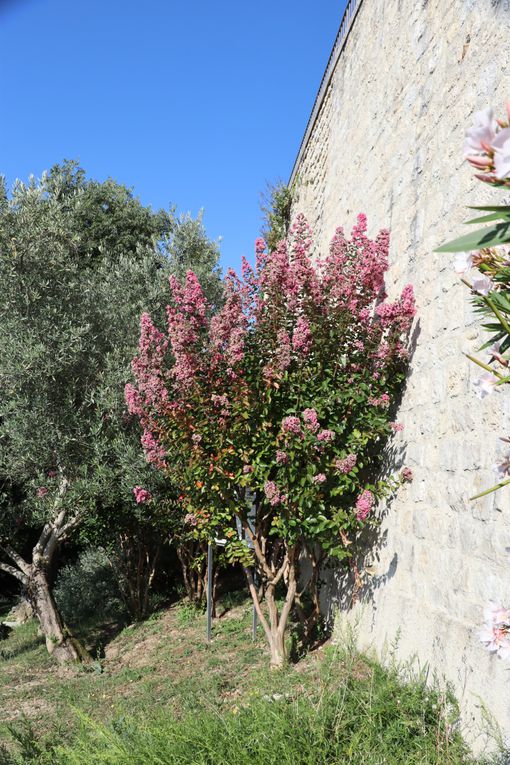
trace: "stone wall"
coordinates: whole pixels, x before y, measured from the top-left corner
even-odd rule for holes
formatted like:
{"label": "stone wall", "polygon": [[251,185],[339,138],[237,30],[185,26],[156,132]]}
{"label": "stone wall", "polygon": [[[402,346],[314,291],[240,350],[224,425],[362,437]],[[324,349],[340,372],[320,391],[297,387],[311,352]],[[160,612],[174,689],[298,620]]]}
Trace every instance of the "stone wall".
{"label": "stone wall", "polygon": [[502,112],[510,91],[510,1],[502,0],[363,0],[295,171],[296,193],[294,212],[304,211],[315,232],[319,246],[324,250],[339,223],[350,228],[359,210],[368,213],[370,234],[385,226],[392,231],[389,295],[411,281],[415,287],[418,307],[415,355],[399,418],[406,426],[395,442],[396,464],[412,467],[414,482],[401,488],[384,519],[382,544],[370,568],[369,584],[362,602],[342,618],[358,621],[358,641],[382,651],[398,637],[397,654],[401,659],[415,655],[453,683],[462,704],[464,721],[475,731],[482,700],[506,733],[510,734],[510,666],[487,654],[477,637],[484,605],[492,598],[510,605],[510,566],[505,548],[510,545],[510,488],[475,502],[468,498],[496,481],[491,466],[505,447],[496,437],[510,434],[508,423],[510,394],[503,390],[480,402],[472,388],[479,371],[462,355],[482,343],[466,289],[452,271],[453,256],[433,253],[433,248],[460,233],[466,204],[502,202],[502,194],[474,180],[469,166],[462,162],[463,131],[472,123],[473,112],[490,104]]}

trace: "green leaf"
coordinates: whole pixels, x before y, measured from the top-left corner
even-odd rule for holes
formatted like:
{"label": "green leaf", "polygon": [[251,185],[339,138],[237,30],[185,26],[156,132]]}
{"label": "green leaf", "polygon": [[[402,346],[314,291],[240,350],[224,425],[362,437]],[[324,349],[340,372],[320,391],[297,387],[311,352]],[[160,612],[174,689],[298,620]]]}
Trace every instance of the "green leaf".
{"label": "green leaf", "polygon": [[510,220],[510,213],[503,214],[499,213],[491,213],[486,215],[479,217],[474,218],[464,222],[466,226],[467,225],[487,223],[492,222],[498,220],[502,220],[506,221]]}
{"label": "green leaf", "polygon": [[468,206],[468,210],[469,209],[484,211],[500,211],[504,214],[510,215],[510,206],[502,205],[497,205],[493,206]]}
{"label": "green leaf", "polygon": [[493,226],[484,228],[458,238],[447,243],[436,249],[435,252],[452,252],[475,251],[485,248],[503,245],[510,242],[510,221]]}

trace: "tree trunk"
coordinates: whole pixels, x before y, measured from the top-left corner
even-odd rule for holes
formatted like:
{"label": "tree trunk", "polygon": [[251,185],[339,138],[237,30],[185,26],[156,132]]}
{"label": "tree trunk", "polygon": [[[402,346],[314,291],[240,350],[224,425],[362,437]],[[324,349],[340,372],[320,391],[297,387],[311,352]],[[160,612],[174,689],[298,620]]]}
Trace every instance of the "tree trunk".
{"label": "tree trunk", "polygon": [[[250,569],[245,568],[250,593],[260,622],[264,630],[270,651],[270,669],[281,669],[286,663],[288,659],[285,642],[285,634],[289,616],[294,605],[297,591],[296,564],[298,553],[298,546],[288,546],[283,561],[278,570],[272,571],[264,559],[262,567],[262,575],[266,582],[265,593],[265,600],[267,604],[268,619],[262,610],[258,591],[254,582],[253,573]],[[279,612],[276,600],[276,588],[282,577],[286,584],[286,595],[284,603]],[[260,556],[260,547],[255,546],[255,553],[259,562],[263,560]]]}
{"label": "tree trunk", "polygon": [[42,565],[34,566],[28,581],[28,594],[40,624],[41,630],[44,636],[48,652],[60,663],[68,661],[78,661],[87,657],[86,651],[80,646],[78,641],[68,634],[63,624],[48,583],[47,574]]}
{"label": "tree trunk", "polygon": [[77,513],[69,517],[67,510],[60,505],[69,485],[66,479],[62,479],[52,518],[44,526],[37,542],[32,551],[32,559],[30,563],[14,550],[7,541],[0,540],[0,549],[14,565],[6,564],[0,560],[0,569],[18,579],[26,589],[28,598],[38,618],[41,631],[45,638],[48,652],[59,662],[82,660],[89,661],[90,657],[84,647],[71,635],[63,624],[54,599],[48,577],[56,552],[63,540],[67,538],[70,531],[77,526],[81,516]]}

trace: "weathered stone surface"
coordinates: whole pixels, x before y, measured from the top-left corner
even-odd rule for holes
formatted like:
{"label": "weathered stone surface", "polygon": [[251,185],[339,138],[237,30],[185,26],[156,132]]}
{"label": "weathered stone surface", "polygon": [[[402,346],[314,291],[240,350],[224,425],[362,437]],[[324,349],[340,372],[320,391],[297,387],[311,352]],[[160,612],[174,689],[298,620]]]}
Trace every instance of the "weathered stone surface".
{"label": "weathered stone surface", "polygon": [[510,701],[507,664],[486,653],[477,636],[485,603],[491,598],[510,605],[510,570],[505,546],[510,546],[510,490],[473,502],[468,497],[495,483],[491,467],[505,447],[497,438],[508,434],[509,393],[504,390],[480,402],[471,385],[480,373],[462,354],[475,349],[483,341],[465,289],[452,271],[453,256],[434,253],[432,249],[460,232],[468,204],[502,203],[503,194],[476,181],[462,158],[463,131],[472,124],[473,112],[490,104],[502,111],[510,93],[510,60],[506,54],[510,32],[510,2],[503,0],[363,0],[297,171],[297,195],[293,212],[304,211],[324,251],[337,225],[351,226],[358,211],[367,212],[372,233],[387,226],[392,234],[389,294],[395,294],[406,282],[414,283],[418,307],[416,348],[399,418],[406,428],[394,441],[415,476],[413,483],[402,488],[384,518],[381,547],[371,569],[370,584],[361,603],[344,618],[358,622],[359,641],[382,650],[399,636],[397,652],[401,658],[417,655],[421,663],[429,662],[433,671],[453,682],[462,703],[465,721],[480,719],[481,698],[508,735],[510,731]]}

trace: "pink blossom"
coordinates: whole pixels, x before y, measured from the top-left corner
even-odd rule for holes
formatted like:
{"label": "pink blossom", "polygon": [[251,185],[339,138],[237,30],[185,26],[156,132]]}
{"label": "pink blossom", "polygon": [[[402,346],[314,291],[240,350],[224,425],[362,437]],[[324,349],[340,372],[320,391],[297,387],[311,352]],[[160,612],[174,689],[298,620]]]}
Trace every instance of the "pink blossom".
{"label": "pink blossom", "polygon": [[498,604],[490,603],[486,608],[484,612],[484,625],[482,629],[479,633],[479,639],[485,646],[489,652],[496,653],[501,658],[506,661],[510,661],[510,609],[507,609]]}
{"label": "pink blossom", "polygon": [[510,128],[503,128],[492,142],[491,147],[494,151],[494,175],[499,180],[504,180],[510,176]]}
{"label": "pink blossom", "polygon": [[294,330],[292,338],[292,343],[293,349],[306,355],[310,351],[312,343],[312,336],[309,323],[307,319],[300,316],[297,321]]}
{"label": "pink blossom", "polygon": [[282,421],[282,432],[289,433],[295,435],[300,435],[302,431],[301,430],[301,423],[298,417],[292,416],[286,416]]}
{"label": "pink blossom", "polygon": [[373,406],[379,406],[385,408],[389,407],[391,401],[389,396],[387,393],[383,393],[380,397],[374,397],[369,399],[369,404]]}
{"label": "pink blossom", "polygon": [[195,514],[193,513],[187,513],[184,517],[184,523],[190,526],[195,527],[197,524],[198,520]]}
{"label": "pink blossom", "polygon": [[466,157],[474,153],[476,154],[485,153],[484,143],[487,146],[493,143],[496,133],[496,123],[493,116],[493,111],[491,107],[475,113],[475,122],[474,126],[467,130],[465,135],[464,156]]}
{"label": "pink blossom", "polygon": [[285,451],[281,450],[277,450],[276,453],[276,460],[277,464],[284,465],[288,464],[289,460],[288,454]]}
{"label": "pink blossom", "polygon": [[47,477],[53,478],[57,476],[57,471],[53,469],[51,470],[49,470],[47,475],[49,476]]}
{"label": "pink blossom", "polygon": [[45,487],[39,487],[37,490],[36,494],[38,498],[42,498],[44,497],[48,494],[49,490]]}
{"label": "pink blossom", "polygon": [[153,498],[150,492],[140,486],[135,486],[133,489],[133,493],[137,504],[143,504],[148,502]]}
{"label": "pink blossom", "polygon": [[413,473],[410,467],[404,467],[401,472],[401,477],[403,482],[412,482],[413,478]]}
{"label": "pink blossom", "polygon": [[510,473],[510,452],[498,462],[493,465],[493,469],[497,476],[499,480],[505,479]]}
{"label": "pink blossom", "polygon": [[202,440],[202,435],[199,433],[193,433],[192,436],[192,440],[195,445],[199,445]]}
{"label": "pink blossom", "polygon": [[243,467],[243,474],[248,475],[246,474],[251,474],[253,471],[253,466],[248,464],[245,464]]}
{"label": "pink blossom", "polygon": [[323,473],[319,473],[312,477],[313,482],[317,484],[321,484],[325,482],[326,480],[326,475]]}
{"label": "pink blossom", "polygon": [[284,498],[274,481],[266,481],[264,485],[264,491],[266,498],[270,501],[271,506],[275,506],[281,504]]}
{"label": "pink blossom", "polygon": [[257,254],[260,254],[264,252],[266,248],[266,243],[265,241],[262,237],[258,237],[255,241],[255,250]]}
{"label": "pink blossom", "polygon": [[472,284],[472,291],[483,296],[487,296],[494,287],[493,282],[488,277],[481,275],[474,277]]}
{"label": "pink blossom", "polygon": [[335,439],[335,432],[331,430],[327,429],[322,429],[317,435],[317,437],[318,441],[323,442],[329,442]]}
{"label": "pink blossom", "polygon": [[336,469],[342,473],[347,474],[352,471],[356,464],[357,460],[357,455],[352,453],[341,459],[336,459],[334,463]]}
{"label": "pink blossom", "polygon": [[404,426],[402,423],[394,422],[390,422],[389,425],[390,427],[395,433],[400,432],[404,430]]}
{"label": "pink blossom", "polygon": [[365,490],[358,498],[356,502],[356,516],[357,520],[362,521],[366,518],[372,509],[374,501],[373,494],[369,490]]}
{"label": "pink blossom", "polygon": [[465,274],[472,268],[474,255],[472,252],[461,252],[456,255],[455,259],[455,263],[454,267],[457,274]]}
{"label": "pink blossom", "polygon": [[165,463],[166,451],[160,443],[158,438],[149,430],[144,430],[141,439],[142,447],[143,447],[147,462],[154,464],[156,467],[163,468],[167,465]]}
{"label": "pink blossom", "polygon": [[312,408],[306,408],[302,413],[303,420],[305,424],[305,426],[310,432],[315,433],[320,427],[316,410]]}
{"label": "pink blossom", "polygon": [[496,389],[498,378],[491,374],[492,373],[484,372],[473,384],[476,390],[477,396],[482,399],[489,395]]}

